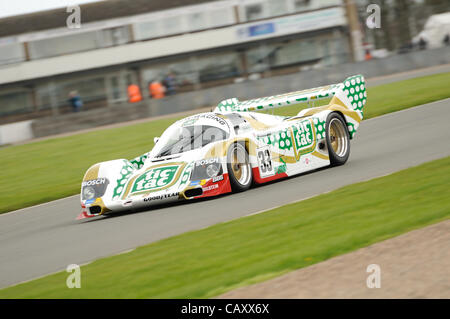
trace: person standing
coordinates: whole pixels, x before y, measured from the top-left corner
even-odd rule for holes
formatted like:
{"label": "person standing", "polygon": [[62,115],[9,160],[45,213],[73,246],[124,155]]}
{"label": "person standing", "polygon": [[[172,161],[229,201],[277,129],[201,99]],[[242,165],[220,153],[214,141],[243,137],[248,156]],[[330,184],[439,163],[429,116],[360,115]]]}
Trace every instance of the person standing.
{"label": "person standing", "polygon": [[371,53],[369,49],[366,49],[365,54],[365,60],[367,61],[372,59],[372,57]]}
{"label": "person standing", "polygon": [[421,36],[419,40],[419,48],[420,50],[424,50],[427,49],[427,44],[428,44],[426,39],[422,36]]}
{"label": "person standing", "polygon": [[172,95],[176,94],[176,81],[175,76],[173,72],[170,72],[165,78],[163,81],[163,85],[165,86],[166,90],[166,95]]}
{"label": "person standing", "polygon": [[128,93],[129,102],[132,103],[134,103],[142,101],[142,98],[141,91],[138,85],[134,84],[130,84],[127,89]]}
{"label": "person standing", "polygon": [[160,99],[165,97],[165,93],[166,89],[158,80],[154,80],[150,83],[149,88],[149,92],[151,97],[155,99]]}
{"label": "person standing", "polygon": [[83,105],[83,102],[80,96],[77,91],[71,91],[69,94],[69,103],[70,103],[72,107],[74,112],[79,112],[81,109]]}
{"label": "person standing", "polygon": [[443,42],[444,46],[449,46],[450,44],[450,35],[448,34],[444,37]]}

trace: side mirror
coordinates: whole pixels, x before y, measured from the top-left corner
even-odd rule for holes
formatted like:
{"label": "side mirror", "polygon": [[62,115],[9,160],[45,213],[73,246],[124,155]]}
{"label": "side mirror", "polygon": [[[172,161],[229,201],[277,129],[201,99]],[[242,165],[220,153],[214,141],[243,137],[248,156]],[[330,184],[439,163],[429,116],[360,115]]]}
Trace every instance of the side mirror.
{"label": "side mirror", "polygon": [[160,137],[154,137],[154,144],[155,144],[159,141]]}

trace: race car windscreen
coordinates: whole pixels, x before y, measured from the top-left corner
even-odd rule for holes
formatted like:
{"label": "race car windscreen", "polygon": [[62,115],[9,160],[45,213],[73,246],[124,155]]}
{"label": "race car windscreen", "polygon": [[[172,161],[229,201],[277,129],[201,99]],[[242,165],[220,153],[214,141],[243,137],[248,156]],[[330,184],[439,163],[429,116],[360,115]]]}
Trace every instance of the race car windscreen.
{"label": "race car windscreen", "polygon": [[205,125],[194,125],[192,126],[174,126],[165,131],[155,146],[155,148],[152,152],[155,157],[162,157],[181,153],[200,148],[210,143],[223,140],[228,138],[229,134],[225,131],[215,126]]}

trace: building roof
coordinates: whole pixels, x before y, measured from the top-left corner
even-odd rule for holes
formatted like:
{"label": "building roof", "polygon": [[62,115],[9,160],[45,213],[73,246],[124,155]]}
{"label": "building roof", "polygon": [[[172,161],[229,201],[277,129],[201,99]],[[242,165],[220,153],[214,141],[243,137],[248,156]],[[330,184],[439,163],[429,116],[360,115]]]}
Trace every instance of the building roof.
{"label": "building roof", "polygon": [[[215,1],[218,0],[123,0],[107,0],[103,1],[81,5],[81,22],[86,23],[117,18],[163,10]],[[0,19],[0,37],[12,36],[30,32],[33,32],[64,27],[69,13],[66,12],[66,8],[50,10]]]}

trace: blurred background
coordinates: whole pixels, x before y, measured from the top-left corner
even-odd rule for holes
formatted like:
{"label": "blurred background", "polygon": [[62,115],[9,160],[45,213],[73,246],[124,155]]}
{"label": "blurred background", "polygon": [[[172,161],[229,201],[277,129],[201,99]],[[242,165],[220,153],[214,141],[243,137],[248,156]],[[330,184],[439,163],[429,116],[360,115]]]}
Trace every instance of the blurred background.
{"label": "blurred background", "polygon": [[[362,73],[367,76],[378,76],[443,63],[449,59],[450,1],[445,0],[209,0],[105,0],[81,5],[81,29],[68,29],[66,22],[71,13],[62,8],[0,18],[0,144],[109,124],[212,106],[225,98],[237,97],[243,99],[307,88],[339,81],[351,74]],[[377,4],[381,10],[380,28],[369,29],[366,22],[370,14],[367,9],[370,4]]]}

